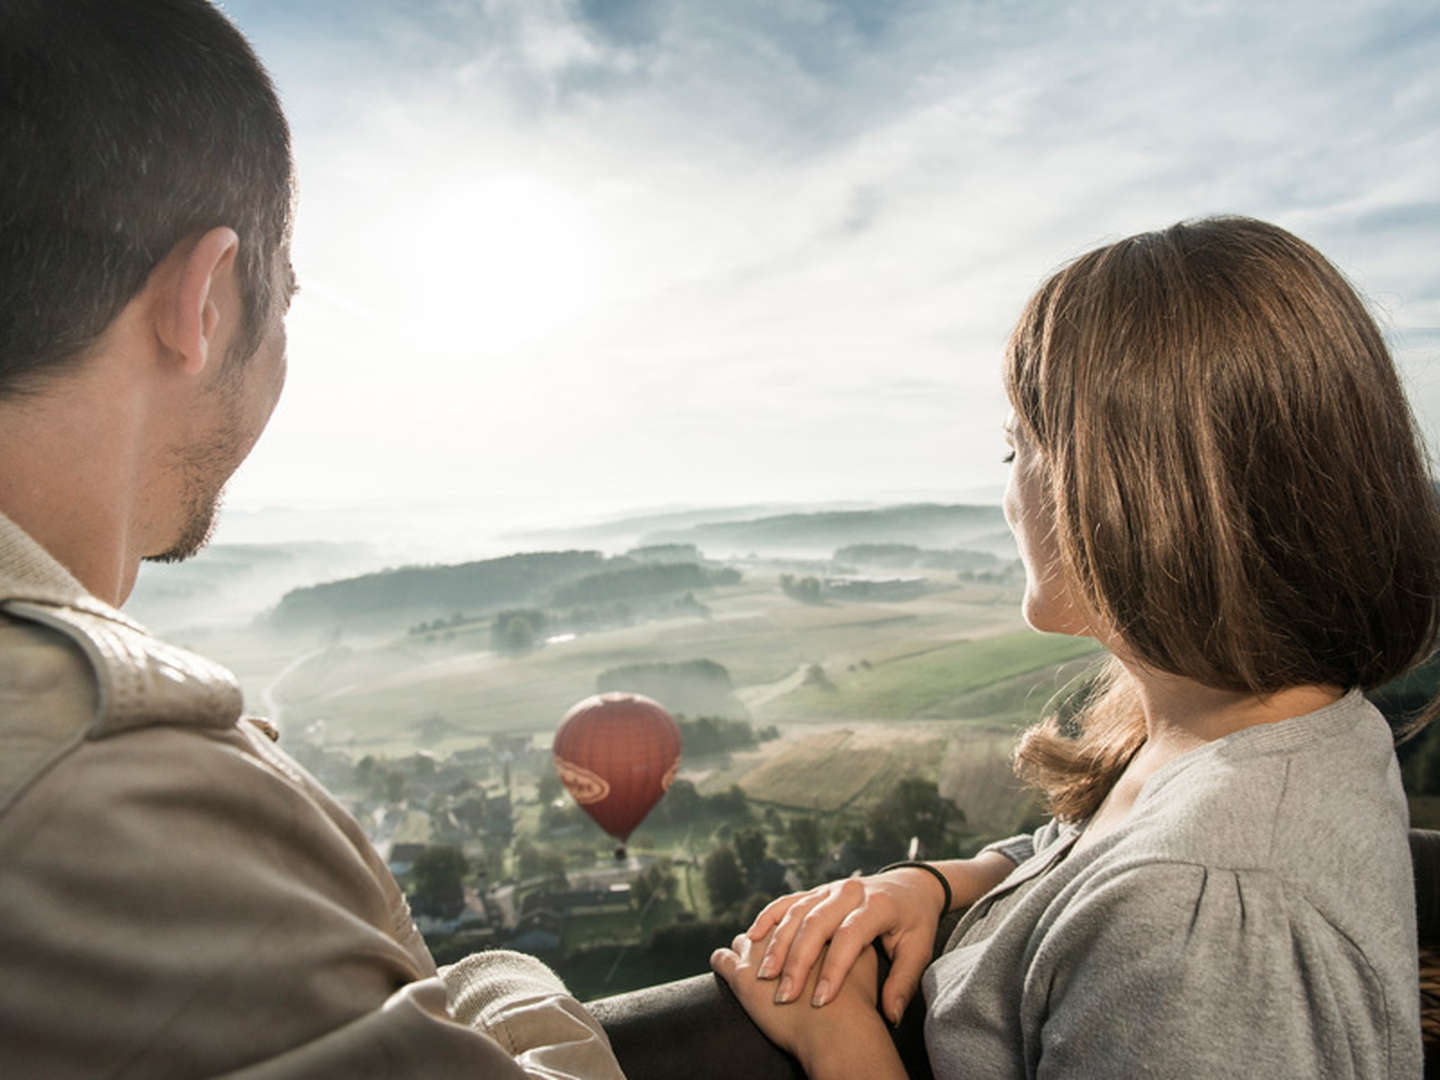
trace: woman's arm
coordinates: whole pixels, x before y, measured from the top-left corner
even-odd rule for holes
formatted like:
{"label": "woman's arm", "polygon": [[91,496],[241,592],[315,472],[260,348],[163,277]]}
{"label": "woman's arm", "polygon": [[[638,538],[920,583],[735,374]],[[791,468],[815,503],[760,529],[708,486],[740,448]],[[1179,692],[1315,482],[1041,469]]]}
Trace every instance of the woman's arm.
{"label": "woman's arm", "polygon": [[906,1073],[884,1021],[876,1007],[877,959],[874,948],[866,948],[854,962],[854,977],[846,980],[825,1009],[814,1008],[804,1000],[815,992],[812,978],[800,1000],[778,1005],[768,983],[757,978],[759,959],[766,945],[743,934],[735,938],[730,949],[719,949],[712,954],[711,965],[726,981],[751,1018],[772,1041],[798,1058],[809,1080],[848,1080],[859,1075],[874,1080],[905,1080]]}
{"label": "woman's arm", "polygon": [[[919,986],[920,977],[933,956],[936,928],[944,913],[944,891],[931,872],[915,867],[902,867],[866,877],[846,879],[777,899],[762,911],[746,935],[754,942],[770,939],[757,968],[760,979],[779,979],[774,1000],[784,1003],[804,998],[819,1007],[828,1003],[846,982],[851,966],[877,937],[892,959],[892,968],[882,992],[883,1014],[896,1024]],[[973,858],[929,863],[949,882],[953,908],[967,907],[1004,879],[1016,864],[1000,853],[989,850]],[[826,956],[811,991],[801,994],[823,949]]]}

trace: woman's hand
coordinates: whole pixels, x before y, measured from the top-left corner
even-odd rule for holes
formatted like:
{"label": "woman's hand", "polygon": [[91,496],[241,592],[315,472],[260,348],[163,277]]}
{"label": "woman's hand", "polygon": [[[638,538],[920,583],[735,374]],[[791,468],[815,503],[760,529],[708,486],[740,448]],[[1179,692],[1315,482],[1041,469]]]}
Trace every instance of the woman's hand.
{"label": "woman's hand", "polygon": [[[770,938],[757,970],[760,979],[780,978],[774,1000],[783,1003],[797,999],[823,949],[826,953],[810,997],[815,1006],[825,1005],[846,982],[851,966],[877,937],[893,962],[882,993],[883,1014],[896,1025],[918,988],[922,973],[931,960],[945,896],[939,882],[926,870],[904,867],[867,877],[845,879],[777,899],[763,909],[746,935],[754,942]],[[991,851],[973,859],[931,863],[950,883],[955,906],[968,906],[1008,875],[1015,865],[1003,855]]]}
{"label": "woman's hand", "polygon": [[830,1006],[822,1010],[801,1002],[777,1003],[770,984],[757,978],[759,959],[766,946],[745,934],[737,935],[729,949],[717,949],[710,958],[712,968],[725,980],[755,1024],[775,1043],[799,1059],[809,1080],[828,1080],[861,1076],[878,1080],[905,1077],[904,1069],[876,1005],[878,962],[874,948],[867,948],[853,960],[852,976],[832,999]]}

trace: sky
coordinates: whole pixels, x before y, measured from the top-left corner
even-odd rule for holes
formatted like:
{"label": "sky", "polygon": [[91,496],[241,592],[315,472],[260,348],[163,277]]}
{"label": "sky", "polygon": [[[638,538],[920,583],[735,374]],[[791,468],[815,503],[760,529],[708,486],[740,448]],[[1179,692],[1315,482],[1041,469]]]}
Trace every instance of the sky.
{"label": "sky", "polygon": [[1440,16],[1434,3],[1333,3],[919,0],[228,0],[223,4],[272,72],[292,125],[300,189],[293,260],[303,288],[290,316],[289,382],[270,429],[229,489],[237,523],[263,508],[398,504],[469,509],[500,524],[577,520],[627,508],[779,501],[948,499],[994,496],[1004,480],[999,352],[1027,296],[1055,267],[1095,245],[1196,215],[1233,211],[1273,220],[1318,245],[1368,296],[1395,349],[1427,436],[1440,446]]}

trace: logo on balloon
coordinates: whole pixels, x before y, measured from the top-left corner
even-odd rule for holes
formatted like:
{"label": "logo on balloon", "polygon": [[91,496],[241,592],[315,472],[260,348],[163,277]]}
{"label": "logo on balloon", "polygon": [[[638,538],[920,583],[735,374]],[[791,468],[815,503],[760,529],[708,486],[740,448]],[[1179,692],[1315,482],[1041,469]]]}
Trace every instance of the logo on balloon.
{"label": "logo on balloon", "polygon": [[601,776],[574,763],[556,756],[554,762],[557,774],[562,783],[579,805],[590,805],[604,800],[611,792],[610,784]]}

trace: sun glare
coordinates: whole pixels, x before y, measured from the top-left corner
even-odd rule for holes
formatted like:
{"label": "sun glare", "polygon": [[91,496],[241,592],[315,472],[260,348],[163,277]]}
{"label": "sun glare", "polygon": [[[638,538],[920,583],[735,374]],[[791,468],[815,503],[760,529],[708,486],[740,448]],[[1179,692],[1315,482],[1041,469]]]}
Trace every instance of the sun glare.
{"label": "sun glare", "polygon": [[579,199],[548,181],[526,176],[511,176],[436,190],[417,215],[420,221],[412,237],[415,274],[410,299],[415,337],[420,344],[445,351],[492,352],[539,340],[582,313],[590,303],[593,257],[588,213]]}

